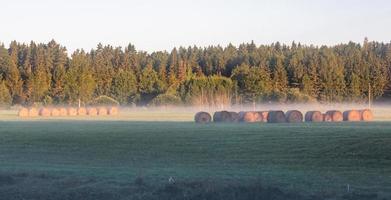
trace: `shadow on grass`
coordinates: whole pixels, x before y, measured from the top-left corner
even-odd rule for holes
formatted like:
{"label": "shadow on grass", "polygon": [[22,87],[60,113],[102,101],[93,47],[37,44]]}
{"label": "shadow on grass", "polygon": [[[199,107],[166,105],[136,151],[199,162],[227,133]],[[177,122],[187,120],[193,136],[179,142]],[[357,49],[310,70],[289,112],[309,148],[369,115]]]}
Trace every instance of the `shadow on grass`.
{"label": "shadow on grass", "polygon": [[336,196],[332,196],[324,194],[306,196],[301,194],[285,192],[275,187],[269,187],[259,182],[251,182],[242,184],[234,183],[219,183],[211,181],[198,181],[170,182],[158,184],[146,182],[142,177],[138,177],[134,181],[130,182],[100,181],[94,179],[70,177],[57,177],[44,174],[32,175],[24,173],[10,175],[4,174],[0,174],[0,199],[15,200],[20,199],[31,200],[35,199],[46,200],[99,200],[122,199],[170,200],[197,200],[201,199],[208,200],[242,200],[261,199],[282,200],[339,199],[353,200],[376,199],[386,199],[384,198],[379,198],[377,194],[365,194],[353,193]]}

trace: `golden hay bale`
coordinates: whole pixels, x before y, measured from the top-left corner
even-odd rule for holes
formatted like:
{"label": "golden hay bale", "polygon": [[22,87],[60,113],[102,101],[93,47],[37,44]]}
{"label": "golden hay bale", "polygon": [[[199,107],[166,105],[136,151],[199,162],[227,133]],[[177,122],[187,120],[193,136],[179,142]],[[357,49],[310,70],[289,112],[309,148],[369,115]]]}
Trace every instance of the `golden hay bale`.
{"label": "golden hay bale", "polygon": [[116,115],[120,112],[119,111],[118,107],[112,107],[108,108],[108,114],[111,115]]}
{"label": "golden hay bale", "polygon": [[47,117],[51,116],[51,111],[47,108],[41,108],[39,111],[39,115],[43,117]]}
{"label": "golden hay bale", "polygon": [[345,111],[343,114],[343,120],[346,121],[359,121],[361,120],[361,116],[359,111],[355,110],[347,110],[349,111]]}
{"label": "golden hay bale", "polygon": [[286,118],[284,112],[279,110],[277,111],[269,111],[268,114],[267,122],[270,123],[282,123],[286,122]]}
{"label": "golden hay bale", "polygon": [[104,107],[99,107],[98,110],[98,115],[103,116],[107,115],[108,114],[108,110]]}
{"label": "golden hay bale", "polygon": [[87,114],[90,116],[96,116],[98,113],[97,109],[93,107],[91,107],[87,109]]}
{"label": "golden hay bale", "polygon": [[62,108],[58,108],[59,110],[60,116],[67,116],[68,114],[68,112],[66,108],[60,107]]}
{"label": "golden hay bale", "polygon": [[18,112],[18,116],[21,117],[28,117],[29,115],[29,110],[26,108],[21,108]]}
{"label": "golden hay bale", "polygon": [[88,115],[87,114],[87,109],[83,107],[79,107],[78,109],[77,107],[77,115],[82,116]]}
{"label": "golden hay bale", "polygon": [[39,114],[38,110],[35,108],[29,108],[28,112],[28,116],[31,117],[37,117]]}
{"label": "golden hay bale", "polygon": [[202,123],[202,124],[206,123],[210,123],[211,121],[211,115],[209,113],[205,112],[199,112],[195,115],[194,119],[196,123]]}
{"label": "golden hay bale", "polygon": [[56,108],[52,108],[51,111],[51,116],[56,117],[60,116],[60,110]]}
{"label": "golden hay bale", "polygon": [[263,122],[263,116],[261,112],[258,111],[254,113],[255,118],[256,117],[255,121],[258,122]]}
{"label": "golden hay bale", "polygon": [[339,122],[343,121],[343,116],[342,112],[341,112],[337,110],[330,110],[332,111],[328,111],[325,113],[331,116],[331,120],[334,122]]}
{"label": "golden hay bale", "polygon": [[242,122],[246,122],[250,123],[252,122],[256,122],[259,116],[260,115],[256,112],[246,111],[248,112],[241,112],[240,121]]}
{"label": "golden hay bale", "polygon": [[78,110],[72,107],[69,107],[67,110],[69,116],[77,116],[78,112],[76,111]]}
{"label": "golden hay bale", "polygon": [[286,118],[287,122],[292,123],[296,123],[303,122],[303,115],[300,111],[296,110],[290,110],[286,112]]}
{"label": "golden hay bale", "polygon": [[323,114],[319,111],[308,111],[305,115],[305,121],[308,122],[322,122],[324,119]]}
{"label": "golden hay bale", "polygon": [[240,113],[234,112],[229,112],[230,114],[231,122],[239,122],[240,117],[239,114]]}
{"label": "golden hay bale", "polygon": [[213,121],[216,122],[229,122],[233,121],[231,119],[231,114],[227,111],[218,111],[220,112],[215,112],[213,116]]}
{"label": "golden hay bale", "polygon": [[372,121],[373,119],[373,114],[371,110],[369,109],[363,109],[365,110],[360,110],[360,114],[362,122],[363,121]]}
{"label": "golden hay bale", "polygon": [[324,115],[323,113],[323,121],[326,122],[332,122],[332,116],[329,114],[325,113]]}
{"label": "golden hay bale", "polygon": [[259,122],[267,122],[268,117],[268,113],[270,112],[266,111],[259,111],[258,114],[259,114],[259,118],[261,118],[261,121]]}

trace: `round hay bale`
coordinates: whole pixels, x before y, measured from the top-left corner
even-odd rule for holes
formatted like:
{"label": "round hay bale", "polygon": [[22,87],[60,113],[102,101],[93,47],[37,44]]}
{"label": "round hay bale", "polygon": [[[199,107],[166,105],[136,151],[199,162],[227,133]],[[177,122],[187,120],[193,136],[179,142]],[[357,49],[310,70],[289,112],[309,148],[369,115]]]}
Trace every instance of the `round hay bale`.
{"label": "round hay bale", "polygon": [[90,116],[96,116],[98,113],[97,109],[93,107],[91,107],[87,109],[87,114]]}
{"label": "round hay bale", "polygon": [[254,112],[254,115],[256,119],[254,120],[257,122],[263,122],[263,116],[261,112],[257,111],[258,112]]}
{"label": "round hay bale", "polygon": [[240,113],[234,112],[229,112],[230,114],[231,122],[239,122],[240,117],[239,114]]}
{"label": "round hay bale", "polygon": [[99,107],[98,110],[98,115],[103,116],[107,115],[108,114],[108,110],[104,107]]}
{"label": "round hay bale", "polygon": [[69,116],[77,116],[78,112],[76,111],[78,110],[72,107],[69,107],[67,110]]}
{"label": "round hay bale", "polygon": [[59,109],[55,108],[52,108],[51,111],[51,116],[56,117],[60,116],[60,112]]}
{"label": "round hay bale", "polygon": [[28,117],[29,115],[29,110],[26,108],[21,108],[18,112],[18,116],[21,117]]}
{"label": "round hay bale", "polygon": [[28,116],[31,117],[38,117],[39,113],[37,109],[35,108],[29,108],[28,112]]}
{"label": "round hay bale", "polygon": [[87,109],[83,107],[79,107],[78,109],[77,107],[77,115],[82,116],[88,115],[87,114]]}
{"label": "round hay bale", "polygon": [[287,122],[285,116],[284,112],[279,110],[277,111],[269,111],[268,114],[267,122],[270,123],[283,123]]}
{"label": "round hay bale", "polygon": [[305,121],[308,122],[322,122],[324,119],[323,114],[319,111],[308,111],[305,115]]}
{"label": "round hay bale", "polygon": [[343,116],[342,112],[341,112],[337,110],[330,110],[332,111],[328,111],[325,113],[331,116],[332,123],[333,122],[339,122],[343,121]]}
{"label": "round hay bale", "polygon": [[68,112],[66,108],[62,107],[60,108],[58,108],[60,115],[61,116],[67,116],[68,114]]}
{"label": "round hay bale", "polygon": [[300,111],[296,110],[290,110],[286,112],[286,118],[287,122],[292,123],[296,123],[303,122],[303,115]]}
{"label": "round hay bale", "polygon": [[365,110],[360,110],[360,114],[362,122],[363,121],[372,121],[373,119],[373,114],[371,110],[369,109],[363,109]]}
{"label": "round hay bale", "polygon": [[211,121],[211,115],[209,113],[205,112],[199,112],[195,115],[194,119],[196,123],[202,123],[202,124],[206,123],[210,123]]}
{"label": "round hay bale", "polygon": [[108,114],[111,115],[118,115],[119,111],[118,107],[111,107],[109,108],[108,109]]}
{"label": "round hay bale", "polygon": [[323,121],[326,122],[332,122],[333,120],[332,121],[332,116],[329,114],[325,113],[324,115],[323,113]]}
{"label": "round hay bale", "polygon": [[227,111],[217,111],[219,112],[215,112],[213,116],[213,121],[216,122],[231,122],[231,114]]}
{"label": "round hay bale", "polygon": [[268,117],[268,113],[270,112],[266,111],[260,111],[257,113],[261,116],[258,117],[262,119],[261,120],[260,122],[267,122]]}
{"label": "round hay bale", "polygon": [[256,122],[256,121],[259,116],[257,112],[253,112],[250,111],[246,112],[242,112],[240,117],[240,121],[243,122],[251,123],[252,122]]}
{"label": "round hay bale", "polygon": [[361,120],[361,116],[359,111],[355,110],[347,110],[349,111],[345,111],[343,114],[343,120],[346,121],[359,121]]}
{"label": "round hay bale", "polygon": [[47,117],[51,116],[51,111],[47,108],[41,108],[39,111],[39,115],[43,117]]}

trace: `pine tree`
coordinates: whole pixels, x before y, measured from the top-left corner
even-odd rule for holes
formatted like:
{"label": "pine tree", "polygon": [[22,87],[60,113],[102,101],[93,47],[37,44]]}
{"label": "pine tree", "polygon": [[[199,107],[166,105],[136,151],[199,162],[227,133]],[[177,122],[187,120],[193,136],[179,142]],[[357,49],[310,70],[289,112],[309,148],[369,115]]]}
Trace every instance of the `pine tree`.
{"label": "pine tree", "polygon": [[[7,85],[10,92],[12,99],[16,101],[15,102],[19,100],[23,94],[23,87],[22,89],[23,84],[19,70],[18,65],[19,60],[18,57],[18,45],[15,41],[11,43],[9,51],[9,61],[6,73],[6,85]],[[22,102],[16,102],[19,103],[24,103]]]}
{"label": "pine tree", "polygon": [[271,82],[270,75],[267,69],[263,67],[250,67],[244,64],[234,70],[232,74],[232,78],[238,85],[239,92],[244,99],[243,100],[244,103],[253,103],[258,101],[267,99],[271,93],[272,87]]}
{"label": "pine tree", "polygon": [[111,52],[112,48],[113,47],[109,46],[104,47],[100,44],[99,44],[96,51],[92,51],[91,53],[92,57],[92,63],[94,70],[94,76],[96,84],[96,90],[95,92],[96,96],[105,95],[110,95],[110,91],[114,72],[114,69],[111,60],[112,56]]}
{"label": "pine tree", "polygon": [[287,77],[287,73],[284,67],[283,61],[282,57],[278,56],[273,58],[272,58],[271,62],[272,76],[273,88],[275,91],[282,92],[286,92],[288,82]]}
{"label": "pine tree", "polygon": [[176,83],[177,81],[176,77],[177,77],[176,73],[177,75],[178,61],[178,57],[176,48],[174,48],[171,53],[170,55],[169,62],[168,81],[169,85],[172,85]]}
{"label": "pine tree", "polygon": [[46,64],[46,58],[45,51],[42,46],[38,46],[33,55],[34,57],[33,65],[32,84],[31,100],[34,102],[41,102],[46,95],[48,95],[48,92],[50,87],[51,79],[51,75],[48,68]]}
{"label": "pine tree", "polygon": [[52,47],[53,49],[52,56],[53,62],[53,66],[51,71],[52,75],[50,94],[54,101],[54,102],[58,104],[64,101],[65,96],[64,89],[65,83],[66,69],[68,60],[67,53],[65,48],[58,45],[58,44],[54,43]]}
{"label": "pine tree", "polygon": [[12,100],[10,93],[4,81],[0,81],[0,106],[9,106],[11,104]]}
{"label": "pine tree", "polygon": [[72,58],[70,62],[68,71],[67,71],[65,79],[66,81],[64,87],[64,92],[68,103],[77,103],[79,99],[84,103],[88,103],[92,99],[95,89],[95,81],[93,77],[93,73],[90,61],[90,58],[86,55],[84,51],[77,50],[76,52],[72,54]]}
{"label": "pine tree", "polygon": [[122,104],[136,103],[135,101],[137,97],[137,81],[136,76],[132,73],[128,71],[122,70],[120,70],[114,78],[113,80],[111,92],[112,96],[115,97]]}
{"label": "pine tree", "polygon": [[302,93],[310,96],[314,95],[314,86],[313,82],[310,78],[309,75],[305,74],[302,79],[301,84],[301,91]]}

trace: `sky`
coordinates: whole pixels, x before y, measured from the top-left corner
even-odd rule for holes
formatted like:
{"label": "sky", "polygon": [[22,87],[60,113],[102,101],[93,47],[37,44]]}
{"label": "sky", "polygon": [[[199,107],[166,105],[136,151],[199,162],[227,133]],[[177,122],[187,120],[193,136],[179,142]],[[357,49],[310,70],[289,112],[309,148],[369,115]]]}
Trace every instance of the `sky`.
{"label": "sky", "polygon": [[99,43],[117,46],[126,46],[130,43],[134,44],[138,50],[153,51],[166,50],[170,51],[173,47],[195,45],[199,46],[218,45],[225,46],[230,43],[237,45],[241,43],[253,41],[257,44],[270,44],[277,41],[288,44],[294,41],[305,44],[324,45],[333,45],[352,41],[361,43],[367,37],[371,40],[386,42],[391,42],[391,1],[387,0],[239,0],[233,1],[225,0],[87,0],[0,0],[0,41],[7,45],[13,40],[29,43],[32,39],[37,42],[49,42],[52,38],[67,48],[69,53],[79,48],[89,50]]}

